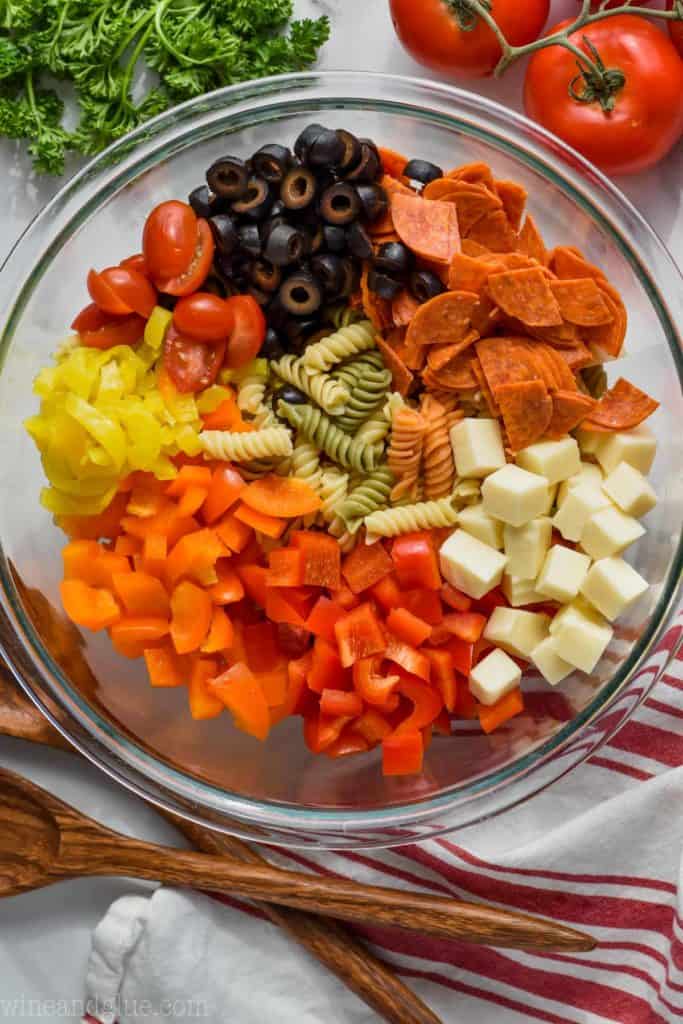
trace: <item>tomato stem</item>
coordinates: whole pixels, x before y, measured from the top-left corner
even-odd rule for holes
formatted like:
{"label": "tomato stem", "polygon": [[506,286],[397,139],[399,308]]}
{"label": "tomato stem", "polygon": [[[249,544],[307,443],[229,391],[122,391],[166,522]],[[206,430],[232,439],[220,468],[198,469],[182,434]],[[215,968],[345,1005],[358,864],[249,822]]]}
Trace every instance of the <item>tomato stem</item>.
{"label": "tomato stem", "polygon": [[[577,55],[577,65],[580,71],[569,84],[568,91],[571,98],[580,103],[587,104],[598,101],[604,113],[614,110],[616,93],[625,85],[626,77],[619,68],[606,68],[596,48],[587,37],[583,36],[583,42],[590,52],[592,60],[588,58],[584,52],[570,43],[568,47]],[[580,91],[576,87],[580,85]]]}
{"label": "tomato stem", "polygon": [[[472,31],[477,25],[479,18],[479,14],[471,0],[446,0],[449,9],[453,15],[460,30],[466,32]],[[491,7],[491,0],[480,0],[477,6],[481,6],[489,12]]]}
{"label": "tomato stem", "polygon": [[[457,17],[456,8],[467,11],[470,18],[480,18],[489,26],[500,44],[502,53],[494,72],[497,77],[501,76],[511,64],[523,57],[551,46],[560,45],[574,53],[581,62],[579,66],[581,73],[571,84],[571,96],[580,102],[599,101],[605,110],[614,109],[616,93],[623,87],[625,79],[621,70],[601,67],[570,40],[570,36],[584,28],[620,14],[629,14],[674,21],[683,21],[683,0],[676,0],[671,10],[652,9],[638,6],[628,0],[618,7],[607,7],[609,0],[603,0],[597,11],[591,11],[591,0],[582,0],[581,10],[574,20],[561,29],[525,45],[517,46],[511,45],[491,12],[491,0],[447,0],[448,5]],[[582,92],[578,93],[575,88],[579,78],[583,78],[585,84]],[[588,99],[589,88],[584,69],[591,78],[592,99]]]}

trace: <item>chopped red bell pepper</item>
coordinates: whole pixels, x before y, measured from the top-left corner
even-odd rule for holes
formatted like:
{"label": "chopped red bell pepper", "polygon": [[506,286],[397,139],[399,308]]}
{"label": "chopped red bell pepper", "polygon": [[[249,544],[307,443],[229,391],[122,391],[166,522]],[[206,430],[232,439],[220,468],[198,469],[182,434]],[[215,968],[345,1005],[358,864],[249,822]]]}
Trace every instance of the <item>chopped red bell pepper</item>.
{"label": "chopped red bell pepper", "polygon": [[446,648],[449,652],[453,660],[453,665],[455,670],[462,675],[468,678],[472,667],[474,663],[474,647],[472,643],[468,643],[457,637],[454,637],[447,642]]}
{"label": "chopped red bell pepper", "polygon": [[432,632],[432,626],[409,611],[405,608],[398,608],[392,610],[387,617],[386,622],[388,629],[397,637],[406,643],[415,647],[419,647],[428,639]]}
{"label": "chopped red bell pepper", "polygon": [[321,695],[320,704],[321,713],[329,717],[348,716],[355,718],[363,713],[363,702],[356,692],[324,688]]}
{"label": "chopped red bell pepper", "polygon": [[452,656],[449,650],[443,649],[434,649],[426,648],[425,652],[431,663],[431,680],[439,690],[445,707],[450,712],[454,712],[456,704],[457,692],[457,685]]}
{"label": "chopped red bell pepper", "polygon": [[203,520],[208,524],[212,524],[222,517],[235,503],[246,486],[245,482],[237,470],[229,465],[216,467],[213,472],[207,496],[202,509]]}
{"label": "chopped red bell pepper", "polygon": [[353,666],[353,682],[355,690],[366,703],[386,711],[394,710],[398,705],[398,697],[395,692],[399,679],[398,675],[391,675],[385,676],[380,673],[381,658],[377,657],[370,657],[358,660]]}
{"label": "chopped red bell pepper", "polygon": [[438,590],[442,582],[440,574],[436,548],[432,535],[426,531],[403,534],[394,540],[391,553],[400,586],[407,589],[420,588]]}
{"label": "chopped red bell pepper", "polygon": [[350,589],[356,594],[361,593],[374,585],[389,575],[393,570],[393,563],[382,542],[369,545],[360,543],[344,560],[342,571],[344,577]]}
{"label": "chopped red bell pepper", "polygon": [[344,618],[337,621],[334,628],[343,667],[350,667],[356,661],[384,651],[386,644],[384,632],[371,604],[367,602],[349,612]]}
{"label": "chopped red bell pepper", "polygon": [[443,626],[455,636],[464,641],[473,644],[479,640],[484,630],[487,620],[486,616],[479,613],[471,611],[467,612],[454,612],[444,616]]}
{"label": "chopped red bell pepper", "polygon": [[[264,693],[269,708],[282,706],[286,698],[288,687],[288,671],[286,659],[281,658],[279,662],[270,669],[254,673],[254,677]],[[272,717],[270,720],[272,725]]]}
{"label": "chopped red bell pepper", "polygon": [[513,717],[521,713],[524,709],[524,700],[521,690],[517,688],[506,695],[493,705],[488,706],[480,705],[478,711],[480,723],[484,732],[488,734]]}
{"label": "chopped red bell pepper", "polygon": [[243,641],[248,667],[255,673],[272,670],[281,659],[281,653],[278,648],[276,638],[276,629],[274,623],[270,621],[262,621],[257,623],[245,625],[243,629]]}
{"label": "chopped red bell pepper", "polygon": [[475,610],[480,612],[488,618],[492,614],[496,607],[500,606],[505,607],[509,606],[507,600],[499,587],[495,587],[482,597],[474,602],[474,606]]}
{"label": "chopped red bell pepper", "polygon": [[312,664],[312,651],[308,651],[304,656],[298,659],[289,661],[287,665],[288,682],[285,700],[281,705],[270,708],[271,725],[273,726],[288,717],[301,714],[304,707],[304,695],[310,692],[307,687],[307,680]]}
{"label": "chopped red bell pepper", "polygon": [[409,673],[428,682],[430,680],[431,664],[425,653],[419,651],[390,634],[387,639],[385,657],[399,666]]}
{"label": "chopped red bell pepper", "polygon": [[340,605],[347,610],[358,607],[361,602],[360,600],[346,585],[342,585],[339,589],[335,591],[334,600]]}
{"label": "chopped red bell pepper", "polygon": [[438,735],[449,736],[452,734],[450,715],[448,710],[444,707],[433,723],[433,729]]}
{"label": "chopped red bell pepper", "polygon": [[340,605],[337,601],[321,596],[316,603],[306,621],[305,628],[317,636],[321,636],[331,644],[336,644],[336,636],[334,630],[335,623],[347,614],[347,610]]}
{"label": "chopped red bell pepper", "polygon": [[267,580],[269,587],[297,587],[303,585],[303,561],[301,551],[294,548],[276,548],[271,551],[269,557],[269,568]]}
{"label": "chopped red bell pepper", "polygon": [[392,733],[392,727],[384,716],[374,708],[366,708],[362,714],[353,724],[353,731],[361,734],[369,744],[373,746]]}
{"label": "chopped red bell pepper", "polygon": [[396,734],[386,737],[382,742],[383,764],[383,776],[395,776],[417,774],[422,771],[424,747],[422,734],[418,730],[408,733]]}
{"label": "chopped red bell pepper", "polygon": [[313,649],[311,669],[307,680],[309,689],[320,694],[326,688],[346,690],[350,689],[350,681],[341,663],[336,647],[329,643],[321,637],[316,637]]}
{"label": "chopped red bell pepper", "polygon": [[266,587],[266,600],[265,607],[266,615],[271,622],[278,623],[285,623],[295,626],[305,627],[305,616],[297,607],[296,588],[288,588],[280,587],[276,588]]}
{"label": "chopped red bell pepper", "polygon": [[370,748],[365,738],[347,727],[342,732],[338,738],[323,751],[326,757],[336,759],[354,754],[365,752]]}
{"label": "chopped red bell pepper", "polygon": [[347,716],[340,716],[333,718],[322,715],[316,708],[314,712],[304,717],[304,739],[309,749],[314,753],[320,753],[332,745],[339,737],[343,729],[352,719]]}
{"label": "chopped red bell pepper", "polygon": [[439,593],[433,590],[419,589],[400,591],[399,605],[433,626],[439,625],[443,619],[443,609]]}
{"label": "chopped red bell pepper", "polygon": [[325,533],[312,531],[294,531],[291,536],[291,544],[302,552],[303,568],[303,581],[304,585],[323,586],[333,590],[338,590],[341,585],[341,550],[337,540]]}
{"label": "chopped red bell pepper", "polygon": [[371,588],[371,596],[385,611],[389,611],[393,608],[399,607],[402,602],[402,593],[399,587],[394,572],[390,575],[386,576]]}
{"label": "chopped red bell pepper", "polygon": [[472,720],[478,718],[478,713],[479,705],[470,690],[467,678],[458,678],[458,682],[456,700],[455,717],[461,719]]}
{"label": "chopped red bell pepper", "polygon": [[433,722],[443,707],[443,702],[441,696],[435,689],[417,680],[402,678],[397,685],[398,692],[412,702],[413,710],[396,729],[397,733],[409,732],[421,729]]}
{"label": "chopped red bell pepper", "polygon": [[442,601],[456,611],[465,612],[469,611],[472,605],[472,599],[448,583],[445,583],[442,587],[440,592]]}

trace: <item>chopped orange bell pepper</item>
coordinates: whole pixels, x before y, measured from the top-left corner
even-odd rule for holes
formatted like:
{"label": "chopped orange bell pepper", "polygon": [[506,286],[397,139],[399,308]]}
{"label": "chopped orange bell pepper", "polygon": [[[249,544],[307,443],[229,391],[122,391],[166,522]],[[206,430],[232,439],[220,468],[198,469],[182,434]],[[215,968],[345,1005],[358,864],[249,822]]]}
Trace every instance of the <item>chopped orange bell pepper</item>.
{"label": "chopped orange bell pepper", "polygon": [[141,518],[134,516],[124,516],[122,520],[123,529],[129,534],[143,540],[150,535],[161,535],[165,537],[170,549],[183,535],[197,530],[199,525],[193,516],[180,517],[178,513],[177,505],[169,500],[167,504],[156,514],[147,518]]}
{"label": "chopped orange bell pepper", "polygon": [[275,725],[287,718],[301,713],[305,695],[313,696],[307,687],[307,680],[312,664],[312,651],[308,651],[301,658],[287,662],[287,669],[288,678],[286,695],[282,704],[270,707],[271,725]]}
{"label": "chopped orange bell pepper", "polygon": [[167,587],[172,588],[181,578],[200,580],[204,572],[209,569],[213,569],[219,557],[226,556],[226,549],[214,530],[205,528],[188,534],[180,538],[168,555],[164,574]]}
{"label": "chopped orange bell pepper", "polygon": [[238,728],[260,740],[266,740],[270,729],[270,714],[265,696],[255,677],[244,663],[238,662],[222,674],[209,681],[208,685],[210,690],[230,711]]}
{"label": "chopped orange bell pepper", "polygon": [[163,585],[158,578],[142,572],[114,573],[113,580],[114,591],[129,615],[159,617],[166,618],[170,617],[170,602],[168,594]]}
{"label": "chopped orange bell pepper", "polygon": [[341,662],[344,667],[350,667],[356,661],[384,651],[386,646],[386,641],[384,632],[371,604],[367,602],[348,612],[344,618],[337,621],[334,628],[339,650]]}
{"label": "chopped orange bell pepper", "polygon": [[158,578],[163,576],[165,568],[168,549],[168,542],[166,536],[159,534],[150,533],[144,538],[140,566],[141,570]]}
{"label": "chopped orange bell pepper", "polygon": [[231,648],[234,640],[234,630],[230,619],[220,605],[215,605],[212,612],[212,616],[208,634],[205,641],[201,647],[201,652],[209,654],[221,652]]}
{"label": "chopped orange bell pepper", "polygon": [[217,717],[224,711],[225,705],[211,690],[208,684],[209,680],[215,677],[217,670],[217,664],[214,660],[203,658],[197,658],[194,663],[188,686],[188,694],[190,714],[194,720],[207,720]]}
{"label": "chopped orange bell pepper", "polygon": [[106,628],[117,622],[121,614],[119,606],[110,590],[93,587],[79,579],[67,579],[60,582],[60,593],[63,606],[68,617],[77,625],[96,631]]}
{"label": "chopped orange bell pepper", "polygon": [[221,558],[216,562],[215,569],[219,581],[209,587],[209,594],[214,604],[224,605],[238,602],[244,597],[244,587],[236,571],[230,564],[229,559]]}
{"label": "chopped orange bell pepper", "polygon": [[287,588],[281,587],[275,588],[267,587],[265,609],[267,618],[272,622],[292,625],[293,626],[304,627],[308,608],[304,608],[300,610],[301,606],[297,598],[297,588]]}
{"label": "chopped orange bell pepper", "polygon": [[191,516],[198,512],[204,503],[208,495],[208,488],[197,486],[190,486],[183,494],[178,504],[178,512],[179,516]]}
{"label": "chopped orange bell pepper", "polygon": [[128,557],[106,549],[93,540],[74,540],[67,544],[62,551],[65,579],[77,578],[92,586],[113,589],[113,575],[117,573],[131,573],[131,567]]}
{"label": "chopped orange bell pepper", "polygon": [[129,494],[129,499],[126,508],[127,514],[144,518],[150,517],[159,513],[166,503],[163,492],[154,477],[147,480],[136,482]]}
{"label": "chopped orange bell pepper", "polygon": [[109,633],[112,644],[116,651],[126,657],[136,659],[143,656],[145,651],[157,645],[157,642],[167,635],[169,631],[169,623],[167,619],[162,617],[142,616],[123,616],[110,627]]}
{"label": "chopped orange bell pepper", "polygon": [[353,730],[359,732],[370,745],[374,745],[384,739],[393,732],[392,727],[385,717],[379,712],[372,708],[366,708],[353,724]]}
{"label": "chopped orange bell pepper", "polygon": [[352,719],[348,716],[329,717],[321,714],[317,709],[304,717],[304,739],[309,749],[314,753],[321,753],[332,745],[339,737],[343,729]]}
{"label": "chopped orange bell pepper", "polygon": [[228,514],[226,517],[216,524],[214,528],[216,533],[225,546],[231,551],[237,553],[242,552],[247,546],[254,535],[253,529],[245,523],[239,520],[232,514]]}
{"label": "chopped orange bell pepper", "polygon": [[521,690],[517,688],[506,695],[493,705],[488,706],[480,705],[478,709],[479,721],[484,732],[488,734],[513,717],[521,713],[524,709],[524,702]]}
{"label": "chopped orange bell pepper", "polygon": [[58,518],[58,525],[69,537],[76,538],[97,540],[102,539],[116,539],[123,531],[122,519],[128,500],[128,494],[123,492],[116,494],[108,507],[102,512],[97,515],[89,516],[62,516]]}
{"label": "chopped orange bell pepper", "polygon": [[213,607],[210,597],[204,589],[186,579],[176,586],[171,597],[171,607],[172,615],[170,627],[171,638],[178,654],[190,653],[199,649],[204,642],[210,627]]}
{"label": "chopped orange bell pepper", "polygon": [[286,698],[289,680],[287,662],[282,657],[277,664],[270,669],[253,673],[265,696],[269,709],[281,706]]}
{"label": "chopped orange bell pepper", "polygon": [[324,749],[323,753],[329,758],[336,759],[347,756],[364,752],[369,749],[369,745],[365,738],[350,727],[346,727],[342,731],[339,737]]}
{"label": "chopped orange bell pepper", "polygon": [[225,465],[214,468],[208,493],[202,512],[205,522],[210,525],[222,517],[236,502],[247,485],[237,470],[230,465]]}
{"label": "chopped orange bell pepper", "polygon": [[157,647],[145,649],[143,653],[151,687],[178,687],[184,685],[188,681],[183,669],[181,661],[170,643],[166,642]]}
{"label": "chopped orange bell pepper", "polygon": [[304,516],[317,511],[321,506],[321,500],[313,488],[304,480],[293,477],[279,476],[272,473],[251,482],[241,496],[243,502],[256,511],[269,516],[276,512],[278,516],[288,519]]}
{"label": "chopped orange bell pepper", "polygon": [[197,487],[208,491],[212,481],[212,475],[211,471],[207,466],[185,465],[179,471],[176,477],[165,488],[166,494],[172,497],[182,497],[189,489]]}
{"label": "chopped orange bell pepper", "polygon": [[305,628],[314,635],[322,637],[331,644],[336,645],[336,636],[334,630],[335,623],[347,614],[347,610],[335,600],[320,596],[305,622]]}
{"label": "chopped orange bell pepper", "polygon": [[283,519],[255,510],[243,502],[237,506],[237,508],[234,513],[236,519],[250,526],[258,532],[274,539],[279,538],[287,527],[287,521]]}
{"label": "chopped orange bell pepper", "polygon": [[363,708],[363,702],[356,692],[324,688],[320,699],[320,709],[322,714],[332,717],[343,716],[356,717],[362,714]]}
{"label": "chopped orange bell pepper", "polygon": [[338,689],[350,689],[349,679],[341,663],[336,647],[329,643],[321,637],[316,637],[313,649],[311,666],[307,681],[309,689],[320,694],[326,687]]}
{"label": "chopped orange bell pepper", "polygon": [[267,569],[262,566],[246,564],[237,566],[236,570],[237,574],[243,585],[246,593],[250,598],[263,608],[265,608],[266,604],[268,590],[267,585]]}
{"label": "chopped orange bell pepper", "polygon": [[126,557],[132,557],[138,554],[142,551],[142,545],[139,539],[123,534],[116,538],[113,551],[118,555]]}
{"label": "chopped orange bell pepper", "polygon": [[394,734],[387,737],[382,741],[383,765],[383,776],[397,776],[421,773],[422,769],[424,749],[422,735],[419,731],[405,732],[398,735]]}
{"label": "chopped orange bell pepper", "polygon": [[393,572],[393,562],[382,543],[378,542],[372,545],[358,544],[355,548],[344,560],[342,568],[342,574],[353,593],[358,594],[377,584]]}

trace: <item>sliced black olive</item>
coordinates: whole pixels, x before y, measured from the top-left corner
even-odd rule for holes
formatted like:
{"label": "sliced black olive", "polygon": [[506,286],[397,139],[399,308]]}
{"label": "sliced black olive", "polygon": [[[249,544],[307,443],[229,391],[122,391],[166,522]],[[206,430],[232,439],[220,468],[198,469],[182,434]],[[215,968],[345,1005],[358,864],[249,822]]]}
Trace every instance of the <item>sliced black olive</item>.
{"label": "sliced black olive", "polygon": [[254,285],[249,285],[247,291],[256,301],[261,307],[265,307],[269,303],[272,293],[264,291]]}
{"label": "sliced black olive", "polygon": [[307,395],[292,385],[285,385],[276,391],[274,396],[275,404],[279,399],[288,404],[305,404],[310,401]]}
{"label": "sliced black olive", "polygon": [[337,165],[342,172],[350,170],[359,163],[361,156],[361,144],[357,138],[349,131],[342,129],[337,129],[336,135],[341,139],[344,146],[344,152],[343,157],[339,160]]}
{"label": "sliced black olive", "polygon": [[289,348],[293,351],[302,351],[306,345],[312,333],[319,329],[320,323],[317,317],[292,318],[290,315],[284,327],[284,331],[289,344]]}
{"label": "sliced black olive", "polygon": [[320,212],[323,218],[329,223],[337,225],[347,225],[357,218],[360,210],[360,200],[354,187],[342,182],[330,187],[323,193],[320,204]]}
{"label": "sliced black olive", "polygon": [[414,159],[409,161],[404,170],[404,175],[411,180],[425,185],[438,178],[443,177],[443,169],[430,162],[418,159]]}
{"label": "sliced black olive", "polygon": [[324,127],[316,123],[313,123],[304,128],[294,143],[294,152],[300,160],[305,161],[307,157],[310,147],[321,132],[325,131]]}
{"label": "sliced black olive", "polygon": [[286,210],[284,204],[281,199],[277,199],[273,204],[270,211],[270,218],[281,216]]}
{"label": "sliced black olive", "polygon": [[203,283],[201,287],[202,292],[207,292],[222,298],[226,298],[226,288],[224,282],[217,276],[213,274],[210,274]]}
{"label": "sliced black olive", "polygon": [[252,256],[260,256],[262,244],[257,224],[244,224],[239,227],[238,231],[239,243],[241,248]]}
{"label": "sliced black olive", "polygon": [[304,254],[306,246],[306,239],[303,232],[285,222],[277,224],[269,231],[263,255],[272,263],[278,266],[285,266],[300,261]]}
{"label": "sliced black olive", "polygon": [[290,315],[280,301],[278,293],[276,293],[264,311],[265,311],[267,320],[269,326],[277,331],[285,328],[290,319]]}
{"label": "sliced black olive", "polygon": [[327,294],[337,295],[343,283],[343,273],[342,262],[340,258],[333,254],[327,253],[314,256],[311,262],[311,270],[316,279],[321,283],[324,290]]}
{"label": "sliced black olive", "polygon": [[224,254],[217,250],[214,256],[213,267],[216,274],[224,282],[233,278],[236,271],[236,262],[233,254]]}
{"label": "sliced black olive", "polygon": [[288,172],[282,183],[280,192],[281,200],[286,208],[292,210],[302,210],[310,206],[316,197],[317,185],[315,177],[309,169],[302,167],[295,167]]}
{"label": "sliced black olive", "polygon": [[374,260],[374,266],[377,271],[396,277],[402,277],[411,270],[413,263],[413,256],[409,249],[400,242],[390,242],[381,245]]}
{"label": "sliced black olive", "polygon": [[342,284],[338,293],[334,298],[346,298],[355,290],[357,283],[358,275],[351,260],[347,258],[341,259],[342,275]]}
{"label": "sliced black olive", "polygon": [[193,190],[188,197],[188,202],[198,217],[208,219],[212,214],[212,194],[206,185],[201,185]]}
{"label": "sliced black olive", "polygon": [[239,158],[231,156],[226,156],[214,162],[205,174],[208,186],[218,197],[234,200],[241,198],[247,191],[249,174],[245,162]]}
{"label": "sliced black olive", "polygon": [[270,144],[262,147],[253,155],[251,162],[254,173],[272,184],[280,184],[292,163],[292,155],[289,148],[278,144]]}
{"label": "sliced black olive", "polygon": [[268,327],[264,341],[259,352],[259,357],[275,360],[280,358],[286,352],[278,334],[272,327]]}
{"label": "sliced black olive", "polygon": [[273,200],[268,184],[264,179],[257,176],[253,176],[249,178],[247,191],[241,199],[233,203],[232,207],[235,212],[255,221],[263,220],[269,213]]}
{"label": "sliced black olive", "polygon": [[267,259],[261,259],[252,264],[250,271],[250,276],[253,283],[256,287],[266,292],[274,292],[279,288],[282,278],[282,273],[279,267],[275,265]]}
{"label": "sliced black olive", "polygon": [[361,141],[361,158],[357,165],[350,170],[345,176],[345,180],[356,182],[373,182],[378,178],[381,172],[381,162],[376,147],[367,141]]}
{"label": "sliced black olive", "polygon": [[306,316],[318,310],[322,304],[323,294],[320,284],[308,273],[301,271],[293,274],[281,285],[278,295],[283,306],[292,314],[298,316]]}
{"label": "sliced black olive", "polygon": [[389,203],[388,197],[384,189],[376,183],[360,183],[356,186],[356,190],[360,199],[362,210],[362,216],[367,220],[372,222],[377,219],[387,211]]}
{"label": "sliced black olive", "polygon": [[377,294],[382,298],[390,300],[394,298],[402,289],[402,283],[398,281],[386,274],[377,271],[373,269],[369,272],[368,279],[368,285],[369,289]]}
{"label": "sliced black olive", "polygon": [[338,253],[343,251],[346,246],[346,233],[343,228],[332,225],[325,224],[322,229],[323,233],[323,242],[328,251]]}
{"label": "sliced black olive", "polygon": [[370,237],[360,223],[356,221],[347,229],[346,236],[348,248],[352,255],[359,259],[365,260],[370,259],[373,255],[373,246]]}
{"label": "sliced black olive", "polygon": [[220,213],[209,218],[208,222],[211,229],[217,250],[224,255],[230,255],[235,249],[239,240],[238,233],[232,218],[229,214]]}
{"label": "sliced black olive", "polygon": [[288,225],[288,220],[282,215],[272,216],[259,224],[259,230],[263,246],[265,246],[273,230],[280,225]]}
{"label": "sliced black olive", "polygon": [[338,167],[345,156],[346,150],[345,144],[336,131],[329,129],[323,129],[315,138],[310,145],[306,160],[307,164],[312,167],[321,167],[325,168]]}
{"label": "sliced black olive", "polygon": [[443,284],[436,274],[430,271],[424,270],[416,271],[410,275],[409,284],[409,289],[418,302],[423,303],[442,293],[445,289]]}

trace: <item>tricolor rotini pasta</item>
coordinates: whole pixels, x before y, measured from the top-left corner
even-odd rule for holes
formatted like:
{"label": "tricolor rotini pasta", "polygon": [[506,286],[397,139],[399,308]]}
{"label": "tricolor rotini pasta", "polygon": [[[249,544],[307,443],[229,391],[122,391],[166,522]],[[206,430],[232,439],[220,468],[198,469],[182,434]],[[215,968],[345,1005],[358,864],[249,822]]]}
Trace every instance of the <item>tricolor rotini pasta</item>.
{"label": "tricolor rotini pasta", "polygon": [[394,477],[388,466],[381,466],[367,477],[349,493],[340,506],[338,514],[345,523],[351,533],[355,533],[362,523],[363,519],[371,513],[387,506]]}
{"label": "tricolor rotini pasta", "polygon": [[305,366],[302,358],[289,354],[272,363],[273,371],[283,380],[297,388],[310,398],[325,411],[333,415],[339,415],[345,411],[349,398],[349,392],[342,383],[325,373],[311,370]]}
{"label": "tricolor rotini pasta", "polygon": [[244,412],[255,415],[262,409],[269,376],[269,364],[267,359],[254,359],[238,377],[239,388],[237,399],[238,408]]}
{"label": "tricolor rotini pasta", "polygon": [[291,455],[293,448],[290,432],[284,427],[272,427],[251,432],[203,431],[198,437],[204,451],[214,459],[238,462],[249,462],[253,460],[269,459]]}
{"label": "tricolor rotini pasta", "polygon": [[354,469],[370,472],[376,468],[380,454],[377,447],[360,442],[351,437],[334,424],[321,410],[309,405],[290,405],[281,401],[278,406],[278,413],[323,451],[331,460],[348,469]]}
{"label": "tricolor rotini pasta", "polygon": [[374,329],[369,321],[365,320],[358,323],[347,326],[309,346],[306,350],[303,357],[304,365],[314,371],[327,372],[336,364],[356,354],[375,347],[375,334]]}
{"label": "tricolor rotini pasta", "polygon": [[449,497],[437,500],[422,502],[373,512],[364,518],[364,523],[367,531],[368,539],[382,537],[391,537],[410,532],[452,526],[457,523],[458,513]]}

